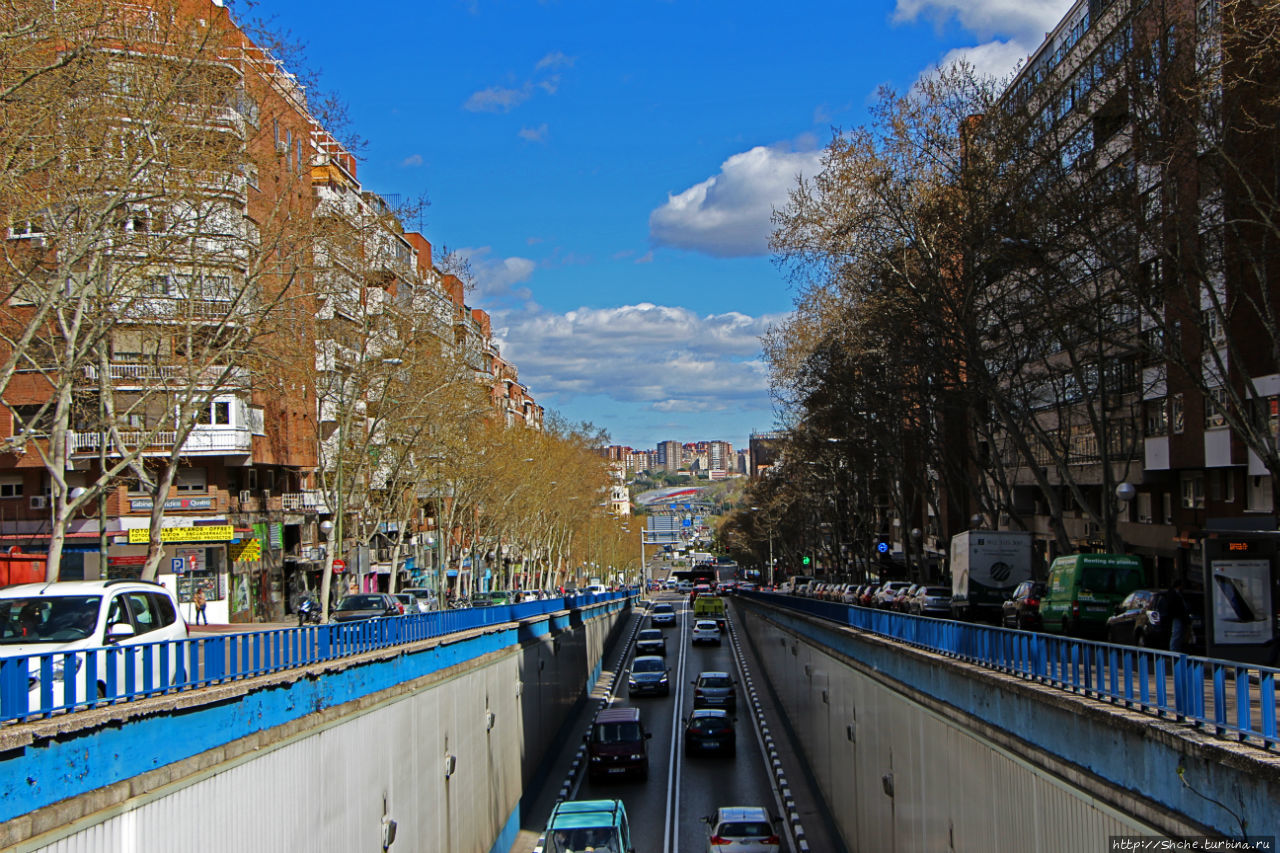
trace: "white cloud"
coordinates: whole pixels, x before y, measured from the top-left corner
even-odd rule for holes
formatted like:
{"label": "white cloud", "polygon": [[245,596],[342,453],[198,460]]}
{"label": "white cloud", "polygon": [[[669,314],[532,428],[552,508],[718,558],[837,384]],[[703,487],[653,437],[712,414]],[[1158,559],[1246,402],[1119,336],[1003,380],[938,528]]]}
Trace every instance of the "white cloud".
{"label": "white cloud", "polygon": [[650,237],[654,244],[697,251],[718,257],[767,255],[772,210],[786,203],[788,191],[794,187],[799,174],[813,175],[820,169],[820,151],[792,151],[777,147],[758,146],[748,151],[734,155],[723,163],[719,173],[677,194],[669,195],[667,202],[649,215]]}
{"label": "white cloud", "polygon": [[519,257],[502,258],[493,256],[491,246],[474,248],[467,247],[456,250],[458,254],[468,260],[476,277],[476,293],[467,300],[501,302],[507,297],[513,295],[522,300],[530,298],[528,289],[515,287],[529,280],[537,266],[534,261]]}
{"label": "white cloud", "polygon": [[547,123],[543,123],[537,128],[524,127],[518,132],[518,136],[522,139],[529,142],[545,142],[548,134],[548,127]]}
{"label": "white cloud", "polygon": [[953,49],[944,56],[939,64],[944,67],[962,61],[971,65],[978,74],[999,79],[1007,78],[1016,68],[1034,49],[1013,41],[993,41],[974,47]]}
{"label": "white cloud", "polygon": [[1072,0],[898,0],[893,17],[896,22],[913,22],[922,17],[933,20],[940,26],[953,18],[963,27],[982,39],[992,39],[998,36],[1006,36],[1025,45],[1037,45],[1045,33],[1052,29],[1073,4]]}
{"label": "white cloud", "polygon": [[539,60],[535,67],[536,70],[552,69],[556,69],[568,67],[573,67],[577,57],[570,57],[559,51],[555,51],[548,54]]}
{"label": "white cloud", "polygon": [[521,381],[529,385],[539,400],[561,405],[580,395],[596,395],[662,412],[770,411],[767,370],[760,356],[760,336],[782,316],[753,317],[739,313],[700,315],[686,308],[643,303],[612,308],[582,308],[562,314],[543,312],[497,312],[494,316],[504,355],[519,367]]}
{"label": "white cloud", "polygon": [[401,167],[414,167],[421,166],[424,162],[423,157],[419,154],[413,154],[406,158],[401,163]]}
{"label": "white cloud", "polygon": [[506,113],[528,100],[532,93],[532,85],[527,83],[523,87],[517,89],[495,86],[473,93],[463,106],[467,111],[476,112]]}

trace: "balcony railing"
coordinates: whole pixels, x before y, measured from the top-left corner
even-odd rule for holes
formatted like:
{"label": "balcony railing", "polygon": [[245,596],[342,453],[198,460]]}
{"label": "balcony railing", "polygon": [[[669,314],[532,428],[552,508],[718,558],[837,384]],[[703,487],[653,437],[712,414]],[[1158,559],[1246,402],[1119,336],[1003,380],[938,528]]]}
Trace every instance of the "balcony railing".
{"label": "balcony railing", "polygon": [[[249,429],[235,428],[219,428],[215,429],[195,429],[187,437],[182,446],[183,453],[204,453],[211,454],[234,453],[249,453],[252,448],[252,435]],[[141,448],[145,452],[166,452],[174,447],[177,441],[177,433],[173,431],[152,431],[139,430],[120,432],[120,440],[128,450]],[[119,450],[110,440],[110,433],[88,432],[73,432],[68,434],[69,451],[71,455],[96,453],[103,442],[108,442],[109,453],[117,455]]]}
{"label": "balcony railing", "polygon": [[[178,385],[185,385],[191,377],[186,366],[171,364],[145,364],[109,364],[107,371],[108,379],[113,383],[128,385],[151,385],[159,383]],[[246,368],[233,368],[228,372],[224,366],[205,366],[199,371],[200,375],[194,385],[212,385],[219,381],[223,384],[239,386],[247,384],[249,376]],[[96,365],[84,366],[84,378],[96,382],[100,373]]]}
{"label": "balcony railing", "polygon": [[288,492],[281,494],[283,511],[317,513],[329,513],[323,494],[318,490],[305,490],[301,492]]}

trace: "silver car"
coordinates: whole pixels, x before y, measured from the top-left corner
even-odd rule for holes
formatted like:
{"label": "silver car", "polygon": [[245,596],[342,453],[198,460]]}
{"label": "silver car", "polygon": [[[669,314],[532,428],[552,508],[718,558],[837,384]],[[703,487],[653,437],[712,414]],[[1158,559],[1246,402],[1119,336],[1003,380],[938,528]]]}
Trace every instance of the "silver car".
{"label": "silver car", "polygon": [[694,708],[723,708],[730,711],[736,710],[736,681],[725,671],[703,671],[694,682]]}

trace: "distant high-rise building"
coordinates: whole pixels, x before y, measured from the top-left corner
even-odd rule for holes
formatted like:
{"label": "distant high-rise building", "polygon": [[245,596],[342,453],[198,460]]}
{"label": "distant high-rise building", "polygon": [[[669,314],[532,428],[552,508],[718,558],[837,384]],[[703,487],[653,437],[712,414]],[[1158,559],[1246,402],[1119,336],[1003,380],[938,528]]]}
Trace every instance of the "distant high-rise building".
{"label": "distant high-rise building", "polygon": [[708,445],[708,470],[713,471],[733,471],[733,451],[732,446],[729,442],[721,441],[710,441]]}
{"label": "distant high-rise building", "polygon": [[669,440],[657,444],[657,466],[670,473],[677,472],[683,463],[683,446],[679,441]]}

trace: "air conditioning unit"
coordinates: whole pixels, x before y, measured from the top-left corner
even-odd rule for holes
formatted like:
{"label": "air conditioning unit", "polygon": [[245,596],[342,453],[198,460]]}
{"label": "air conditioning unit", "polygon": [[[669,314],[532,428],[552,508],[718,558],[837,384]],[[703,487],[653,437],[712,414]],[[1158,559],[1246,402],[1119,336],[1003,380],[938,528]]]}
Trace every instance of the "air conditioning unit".
{"label": "air conditioning unit", "polygon": [[31,509],[40,510],[47,508],[48,504],[48,497],[41,495],[37,495],[29,497],[29,505]]}

